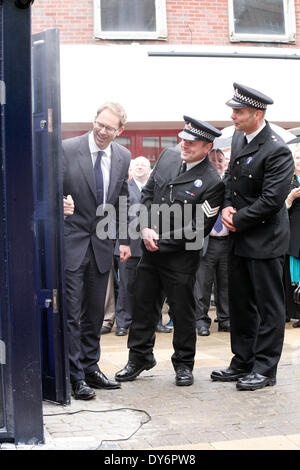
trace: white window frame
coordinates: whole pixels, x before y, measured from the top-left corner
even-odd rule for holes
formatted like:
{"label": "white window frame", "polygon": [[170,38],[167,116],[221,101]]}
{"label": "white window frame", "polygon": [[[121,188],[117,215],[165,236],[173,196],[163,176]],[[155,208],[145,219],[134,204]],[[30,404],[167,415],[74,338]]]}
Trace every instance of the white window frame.
{"label": "white window frame", "polygon": [[296,28],[295,9],[294,0],[283,0],[284,11],[285,27],[286,34],[282,35],[258,34],[244,33],[246,34],[236,33],[234,29],[234,0],[228,0],[229,26],[230,42],[240,42],[244,41],[251,42],[271,42],[292,43],[296,43]]}
{"label": "white window frame", "polygon": [[167,27],[166,4],[166,0],[155,0],[156,20],[156,31],[150,31],[152,32],[144,31],[101,31],[101,0],[94,0],[94,34],[95,38],[104,39],[108,39],[115,40],[113,39],[136,40],[163,40],[167,39]]}

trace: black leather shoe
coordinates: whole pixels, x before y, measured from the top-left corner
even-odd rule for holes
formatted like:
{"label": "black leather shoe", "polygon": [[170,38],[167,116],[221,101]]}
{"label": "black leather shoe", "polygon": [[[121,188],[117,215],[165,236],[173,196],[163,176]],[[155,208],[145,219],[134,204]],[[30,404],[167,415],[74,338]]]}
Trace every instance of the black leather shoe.
{"label": "black leather shoe", "polygon": [[156,332],[166,333],[170,333],[172,330],[169,328],[161,324],[158,324],[156,328]]}
{"label": "black leather shoe", "polygon": [[202,326],[198,328],[198,335],[201,336],[209,336],[210,334],[209,328],[206,326]]}
{"label": "black leather shoe", "polygon": [[98,370],[86,375],[85,377],[86,383],[90,386],[94,388],[101,389],[117,389],[121,387],[121,385],[117,382],[109,380],[100,370]]}
{"label": "black leather shoe", "polygon": [[72,383],[72,395],[73,395],[75,399],[87,400],[95,397],[95,391],[87,385],[87,383],[83,380],[79,380],[79,381]]}
{"label": "black leather shoe", "polygon": [[218,325],[218,331],[221,332],[230,332],[230,322],[228,321],[222,321],[224,322],[219,322]]}
{"label": "black leather shoe", "polygon": [[111,328],[106,326],[102,326],[101,328],[101,332],[102,336],[103,334],[107,334],[111,332]]}
{"label": "black leather shoe", "polygon": [[295,328],[296,328],[300,327],[300,320],[296,321],[298,322],[293,323],[293,325],[291,325]]}
{"label": "black leather shoe", "polygon": [[251,372],[244,377],[239,379],[235,387],[239,390],[248,390],[252,391],[255,390],[260,389],[267,386],[274,386],[276,383],[276,378],[274,377],[267,377],[262,375],[255,372]]}
{"label": "black leather shoe", "polygon": [[121,327],[116,327],[115,335],[120,336],[126,336],[128,332],[129,331],[125,328]]}
{"label": "black leather shoe", "polygon": [[211,379],[214,381],[220,381],[224,382],[235,381],[239,379],[240,378],[244,377],[250,373],[239,370],[233,369],[229,367],[226,369],[213,371],[211,374]]}
{"label": "black leather shoe", "polygon": [[124,368],[115,374],[115,379],[120,382],[131,381],[135,380],[138,376],[142,372],[145,370],[149,370],[155,366],[157,361],[153,360],[155,361],[149,363],[145,363],[142,365],[137,364],[130,361],[127,364]]}
{"label": "black leather shoe", "polygon": [[193,374],[189,367],[184,365],[181,365],[177,367],[176,372],[176,385],[179,386],[189,386],[193,384],[194,383],[194,379]]}

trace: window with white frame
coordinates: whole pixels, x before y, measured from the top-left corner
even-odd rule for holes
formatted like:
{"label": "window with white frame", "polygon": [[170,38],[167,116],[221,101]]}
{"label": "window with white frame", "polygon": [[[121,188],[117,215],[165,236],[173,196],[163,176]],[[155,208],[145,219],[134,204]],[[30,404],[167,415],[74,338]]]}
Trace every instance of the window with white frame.
{"label": "window with white frame", "polygon": [[167,35],[166,8],[166,0],[94,0],[94,34],[96,38],[105,39],[133,39],[137,40],[142,39],[147,40],[156,39],[166,39]]}
{"label": "window with white frame", "polygon": [[296,40],[296,28],[294,0],[229,0],[229,18],[230,40],[234,42],[244,41],[267,42],[275,42],[294,43]]}

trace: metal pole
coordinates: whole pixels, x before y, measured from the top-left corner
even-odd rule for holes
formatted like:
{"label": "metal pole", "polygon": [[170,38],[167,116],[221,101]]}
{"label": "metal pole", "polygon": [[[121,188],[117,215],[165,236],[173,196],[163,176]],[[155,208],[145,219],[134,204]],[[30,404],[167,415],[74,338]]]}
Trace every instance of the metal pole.
{"label": "metal pole", "polygon": [[195,57],[218,58],[238,58],[269,59],[292,60],[300,60],[300,55],[294,54],[289,55],[285,54],[284,55],[276,54],[265,54],[243,53],[238,52],[232,53],[228,53],[206,52],[182,52],[168,51],[170,52],[165,51],[159,52],[153,51],[149,51],[148,54],[149,57]]}

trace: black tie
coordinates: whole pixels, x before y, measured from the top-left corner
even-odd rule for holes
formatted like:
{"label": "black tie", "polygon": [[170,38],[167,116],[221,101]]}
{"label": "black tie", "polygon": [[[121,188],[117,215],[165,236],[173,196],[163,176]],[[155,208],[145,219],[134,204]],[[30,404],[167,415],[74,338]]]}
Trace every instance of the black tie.
{"label": "black tie", "polygon": [[99,151],[98,154],[94,167],[95,178],[96,188],[96,193],[97,203],[98,205],[103,204],[103,194],[104,190],[103,183],[103,177],[101,165],[101,159],[104,153],[103,151]]}
{"label": "black tie", "polygon": [[182,163],[179,174],[182,174],[186,172],[187,166],[186,162],[182,162]]}
{"label": "black tie", "polygon": [[248,142],[245,134],[243,141],[242,149],[243,148],[248,144]]}

